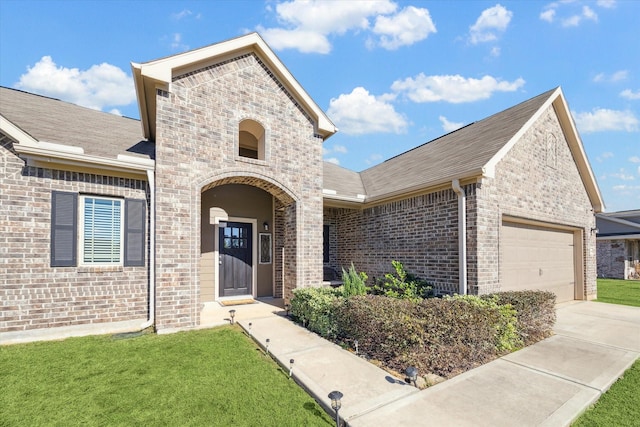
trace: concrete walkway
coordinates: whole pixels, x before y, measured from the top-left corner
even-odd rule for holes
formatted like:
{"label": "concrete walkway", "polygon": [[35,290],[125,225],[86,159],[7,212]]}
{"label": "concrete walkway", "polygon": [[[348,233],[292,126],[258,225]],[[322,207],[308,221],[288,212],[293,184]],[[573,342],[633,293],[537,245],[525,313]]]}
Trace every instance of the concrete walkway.
{"label": "concrete walkway", "polygon": [[289,370],[290,359],[294,359],[293,377],[325,407],[329,407],[328,393],[339,389],[343,394],[341,414],[351,427],[386,426],[567,426],[605,392],[640,355],[640,308],[592,302],[574,302],[558,306],[554,336],[529,347],[501,358],[427,389],[420,391],[347,351],[296,325],[283,316],[281,309],[265,310],[257,317],[243,316],[238,322],[264,349],[269,338],[269,351],[282,366]]}

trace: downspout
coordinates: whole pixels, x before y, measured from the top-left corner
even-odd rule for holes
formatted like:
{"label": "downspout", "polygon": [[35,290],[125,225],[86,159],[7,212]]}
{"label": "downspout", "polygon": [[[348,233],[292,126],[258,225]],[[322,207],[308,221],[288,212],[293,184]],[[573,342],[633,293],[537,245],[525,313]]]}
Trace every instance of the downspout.
{"label": "downspout", "polygon": [[467,295],[467,255],[466,232],[466,195],[464,189],[461,187],[458,179],[454,179],[452,182],[452,188],[458,197],[458,236],[459,270],[459,295]]}
{"label": "downspout", "polygon": [[149,188],[149,215],[150,219],[149,230],[149,319],[141,325],[141,329],[145,329],[155,324],[155,299],[156,295],[155,276],[155,170],[147,170],[147,177]]}

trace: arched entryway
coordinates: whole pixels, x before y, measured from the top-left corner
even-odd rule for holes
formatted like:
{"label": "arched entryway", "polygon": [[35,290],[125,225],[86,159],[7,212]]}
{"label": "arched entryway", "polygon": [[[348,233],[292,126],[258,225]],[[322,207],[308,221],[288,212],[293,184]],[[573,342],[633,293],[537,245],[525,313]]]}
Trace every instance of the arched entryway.
{"label": "arched entryway", "polygon": [[296,202],[291,194],[274,183],[261,178],[242,176],[234,176],[216,180],[204,186],[201,191],[200,298],[202,303],[239,299],[268,297],[281,298],[295,287],[297,272],[296,252],[297,240],[297,227]]}

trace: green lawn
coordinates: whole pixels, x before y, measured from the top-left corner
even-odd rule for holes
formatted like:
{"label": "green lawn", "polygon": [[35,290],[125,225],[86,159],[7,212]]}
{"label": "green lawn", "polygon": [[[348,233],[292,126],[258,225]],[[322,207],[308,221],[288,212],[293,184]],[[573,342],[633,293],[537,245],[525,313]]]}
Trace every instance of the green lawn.
{"label": "green lawn", "polygon": [[313,399],[236,327],[227,327],[167,335],[150,334],[128,339],[115,339],[109,336],[74,338],[56,342],[45,342],[0,347],[0,426],[206,426],[332,426],[332,420]]}
{"label": "green lawn", "polygon": [[636,280],[598,279],[597,284],[597,301],[601,302],[626,305],[635,306],[640,306],[640,281]]}
{"label": "green lawn", "polygon": [[617,381],[596,403],[593,407],[586,412],[572,425],[577,427],[624,426],[635,426],[640,425],[640,360],[637,360],[631,368],[625,372],[624,376]]}
{"label": "green lawn", "polygon": [[[640,360],[637,360],[634,364],[598,401],[595,405],[581,416],[573,425],[578,427],[615,426],[631,426],[640,424]],[[598,279],[598,297],[597,301],[634,306],[640,306],[640,282],[609,279]]]}

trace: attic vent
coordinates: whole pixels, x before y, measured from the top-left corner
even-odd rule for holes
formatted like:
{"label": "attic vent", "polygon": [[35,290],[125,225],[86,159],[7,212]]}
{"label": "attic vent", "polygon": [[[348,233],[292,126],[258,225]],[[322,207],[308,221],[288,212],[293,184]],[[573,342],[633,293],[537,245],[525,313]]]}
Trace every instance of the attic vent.
{"label": "attic vent", "polygon": [[247,119],[240,122],[239,126],[238,149],[238,155],[242,157],[263,160],[265,159],[265,129],[257,122],[251,119]]}

